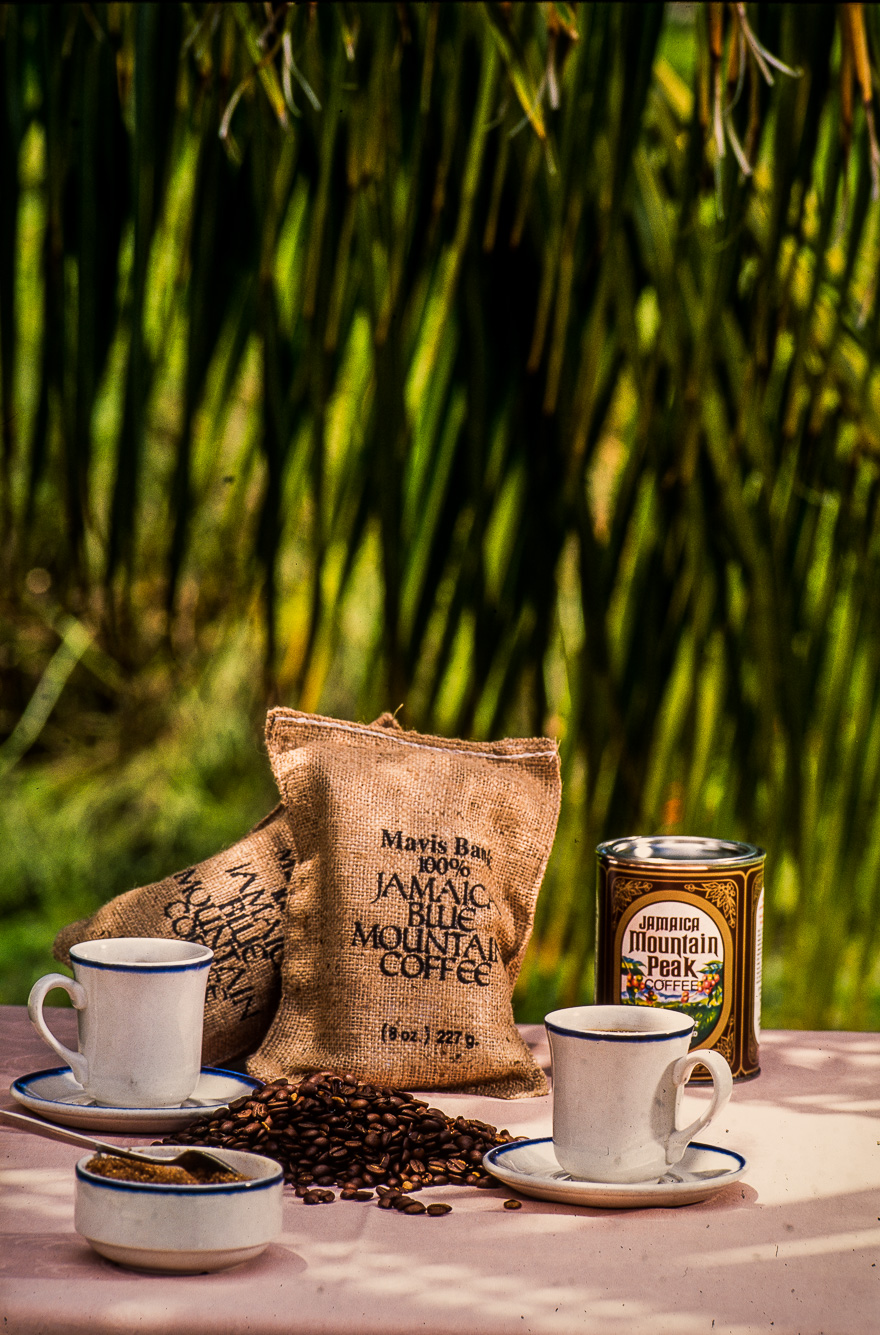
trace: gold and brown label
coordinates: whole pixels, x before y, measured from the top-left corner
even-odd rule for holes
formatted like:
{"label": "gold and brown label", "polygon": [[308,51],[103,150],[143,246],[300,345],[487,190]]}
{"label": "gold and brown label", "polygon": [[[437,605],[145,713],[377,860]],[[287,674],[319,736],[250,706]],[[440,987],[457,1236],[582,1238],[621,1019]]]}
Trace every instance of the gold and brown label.
{"label": "gold and brown label", "polygon": [[597,948],[597,1003],[656,1006],[684,1011],[694,1019],[695,1029],[691,1047],[716,1049],[728,1060],[735,1078],[757,1074],[760,1015],[760,953],[763,899],[763,865],[714,873],[689,867],[664,868],[614,864],[599,856],[599,926]]}

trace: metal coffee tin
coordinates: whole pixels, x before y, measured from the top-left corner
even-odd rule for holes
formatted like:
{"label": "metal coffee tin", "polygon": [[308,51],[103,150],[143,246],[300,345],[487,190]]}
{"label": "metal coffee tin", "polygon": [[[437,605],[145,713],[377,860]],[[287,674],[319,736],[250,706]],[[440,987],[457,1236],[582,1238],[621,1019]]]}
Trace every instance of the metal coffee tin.
{"label": "metal coffee tin", "polygon": [[[713,1048],[727,1059],[735,1079],[746,1079],[759,1073],[764,850],[750,844],[678,835],[619,838],[598,846],[598,896],[596,1004],[652,1005],[678,1009],[693,1016],[696,1026],[690,1049]],[[693,1079],[708,1079],[708,1074],[698,1067]]]}

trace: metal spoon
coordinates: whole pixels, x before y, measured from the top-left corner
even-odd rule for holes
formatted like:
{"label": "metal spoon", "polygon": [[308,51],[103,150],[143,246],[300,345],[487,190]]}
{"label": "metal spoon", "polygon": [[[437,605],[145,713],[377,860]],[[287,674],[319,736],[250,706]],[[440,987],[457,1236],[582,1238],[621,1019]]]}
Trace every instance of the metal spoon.
{"label": "metal spoon", "polygon": [[227,1174],[236,1172],[228,1163],[203,1149],[187,1148],[172,1158],[156,1157],[140,1151],[116,1146],[19,1114],[0,1109],[0,1121],[36,1135],[77,1145],[113,1156],[153,1165],[159,1164],[180,1167],[198,1177],[220,1170]]}

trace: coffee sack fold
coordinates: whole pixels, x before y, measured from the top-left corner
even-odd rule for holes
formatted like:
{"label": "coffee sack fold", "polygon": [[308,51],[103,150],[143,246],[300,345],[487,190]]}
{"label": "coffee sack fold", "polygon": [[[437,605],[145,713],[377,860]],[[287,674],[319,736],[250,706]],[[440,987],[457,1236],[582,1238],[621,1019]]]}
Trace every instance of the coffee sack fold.
{"label": "coffee sack fold", "polygon": [[264,1081],[324,1069],[348,1072],[363,1081],[421,1089],[451,1089],[515,1098],[546,1093],[546,1079],[514,1025],[511,998],[531,930],[536,900],[555,834],[561,789],[557,745],[547,738],[471,743],[403,731],[386,716],[372,727],[277,708],[267,716],[267,748],[290,825],[294,862],[285,913],[281,998],[276,1016],[247,1070]]}

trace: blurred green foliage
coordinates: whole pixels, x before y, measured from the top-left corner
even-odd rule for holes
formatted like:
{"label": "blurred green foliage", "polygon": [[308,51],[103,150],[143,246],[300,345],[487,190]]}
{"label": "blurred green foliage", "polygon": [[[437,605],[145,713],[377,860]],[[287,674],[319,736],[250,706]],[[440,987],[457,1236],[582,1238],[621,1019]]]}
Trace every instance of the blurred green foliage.
{"label": "blurred green foliage", "polygon": [[[516,1001],[521,1019],[592,994],[595,843],[618,834],[663,830],[746,838],[768,848],[765,1022],[804,1025],[880,1025],[880,554],[878,208],[872,194],[870,117],[852,102],[852,32],[830,6],[749,5],[752,35],[799,74],[765,79],[736,6],[497,4],[155,4],[3,5],[0,23],[0,533],[2,540],[0,955],[1,999],[22,1001],[59,925],[128,886],[163,875],[236,839],[275,801],[258,734],[268,702],[363,719],[399,705],[405,726],[471,736],[548,732],[559,737],[565,785],[561,823]],[[878,7],[851,5],[875,61]]]}

